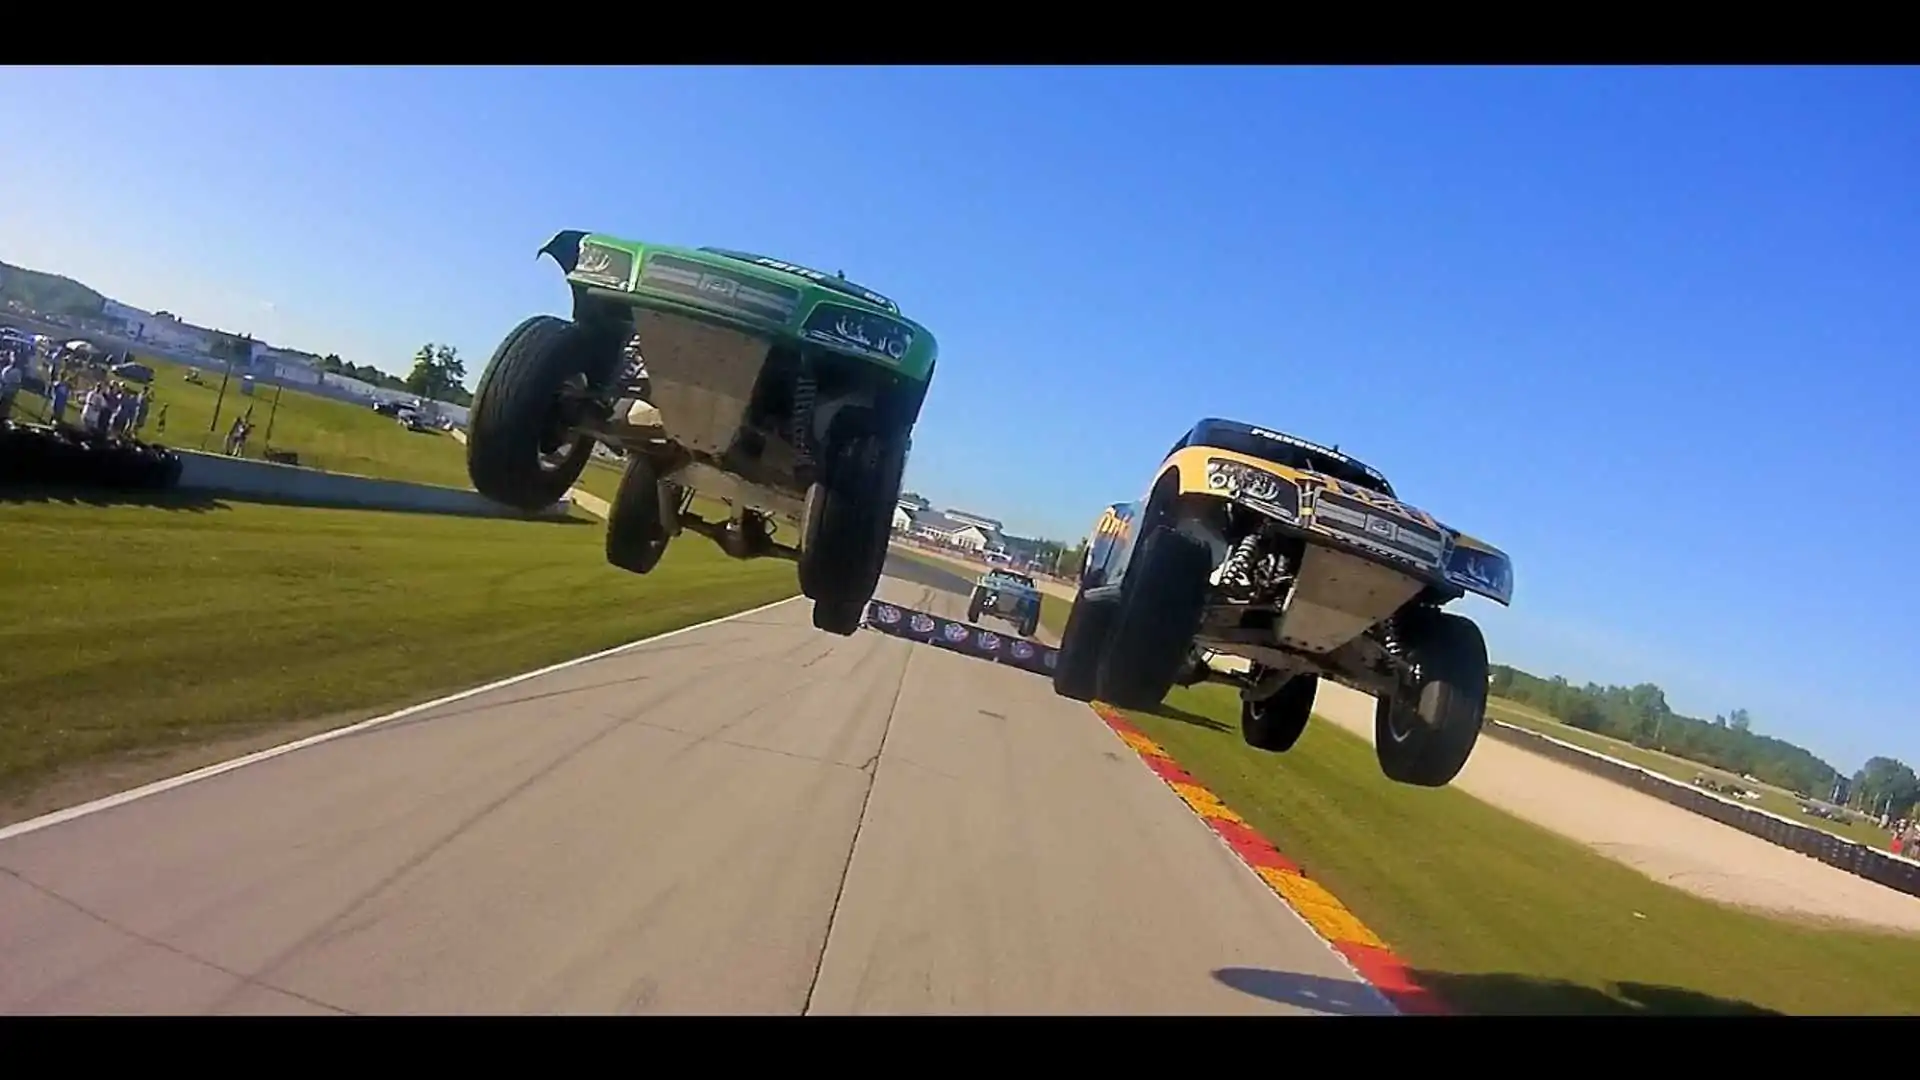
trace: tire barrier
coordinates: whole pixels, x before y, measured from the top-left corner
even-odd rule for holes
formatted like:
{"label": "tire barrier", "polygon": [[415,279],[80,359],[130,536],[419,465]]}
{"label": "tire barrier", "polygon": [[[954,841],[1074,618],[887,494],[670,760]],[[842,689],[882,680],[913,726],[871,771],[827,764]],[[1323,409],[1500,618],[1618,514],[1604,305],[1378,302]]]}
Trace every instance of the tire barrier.
{"label": "tire barrier", "polygon": [[1641,767],[1504,722],[1489,720],[1484,730],[1489,736],[1626,786],[1871,881],[1920,898],[1920,863],[1897,856],[1661,775]]}
{"label": "tire barrier", "polygon": [[303,467],[107,438],[74,429],[0,422],[0,490],[41,489],[110,490],[124,492],[192,492],[202,495],[292,505],[514,519],[566,519],[572,511],[568,498],[532,515],[497,504],[472,491],[429,484],[334,473]]}
{"label": "tire barrier", "polygon": [[1058,648],[1022,638],[1002,634],[962,621],[945,618],[872,599],[868,604],[862,623],[867,628],[915,642],[933,645],[976,658],[1011,666],[1032,673],[1051,677],[1058,660]]}
{"label": "tire barrier", "polygon": [[42,427],[9,423],[0,424],[0,486],[14,488],[31,486],[159,492],[177,487],[184,466],[179,454],[165,447],[96,435],[68,427]]}

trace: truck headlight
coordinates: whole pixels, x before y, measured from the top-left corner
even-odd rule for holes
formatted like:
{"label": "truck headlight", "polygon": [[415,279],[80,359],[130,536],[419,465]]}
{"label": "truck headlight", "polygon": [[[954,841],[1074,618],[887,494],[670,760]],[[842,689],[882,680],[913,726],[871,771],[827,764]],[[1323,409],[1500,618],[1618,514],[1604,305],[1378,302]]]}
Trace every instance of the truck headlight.
{"label": "truck headlight", "polygon": [[1207,486],[1211,492],[1255,504],[1257,508],[1276,511],[1290,517],[1298,515],[1299,491],[1294,484],[1275,474],[1237,461],[1212,457],[1206,464]]}
{"label": "truck headlight", "polygon": [[580,245],[574,271],[576,275],[608,281],[624,286],[631,274],[634,259],[630,253],[614,248],[586,241]]}
{"label": "truck headlight", "polygon": [[1503,604],[1510,604],[1514,582],[1510,561],[1504,554],[1472,548],[1456,547],[1449,557],[1446,573],[1449,580],[1462,587]]}

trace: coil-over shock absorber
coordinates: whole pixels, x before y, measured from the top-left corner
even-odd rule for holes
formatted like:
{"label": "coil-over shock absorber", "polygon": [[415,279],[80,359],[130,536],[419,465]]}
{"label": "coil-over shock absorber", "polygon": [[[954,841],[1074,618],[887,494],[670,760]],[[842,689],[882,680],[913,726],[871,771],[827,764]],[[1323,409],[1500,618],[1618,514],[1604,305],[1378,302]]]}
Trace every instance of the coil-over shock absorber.
{"label": "coil-over shock absorber", "polygon": [[1252,594],[1254,586],[1250,572],[1255,562],[1260,535],[1257,529],[1238,541],[1229,554],[1221,569],[1220,582],[1222,587],[1236,594]]}
{"label": "coil-over shock absorber", "polygon": [[1396,678],[1409,681],[1419,678],[1419,665],[1415,662],[1407,648],[1399,623],[1399,613],[1378,623],[1377,638],[1396,669]]}
{"label": "coil-over shock absorber", "polygon": [[790,439],[796,452],[796,470],[803,475],[810,474],[815,465],[815,442],[813,430],[817,384],[808,361],[802,358],[793,385]]}

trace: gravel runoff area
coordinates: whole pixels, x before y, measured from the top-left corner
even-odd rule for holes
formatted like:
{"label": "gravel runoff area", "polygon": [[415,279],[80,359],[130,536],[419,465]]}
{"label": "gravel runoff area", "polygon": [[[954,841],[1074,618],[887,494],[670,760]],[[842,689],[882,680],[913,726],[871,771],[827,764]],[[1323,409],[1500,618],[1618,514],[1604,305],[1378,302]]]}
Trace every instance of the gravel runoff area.
{"label": "gravel runoff area", "polygon": [[[1481,800],[1589,846],[1660,881],[1715,901],[1796,917],[1920,933],[1920,900],[1621,785],[1512,745],[1484,737],[1454,785]],[[1314,710],[1320,716],[1371,740],[1374,705],[1372,697],[1323,681]]]}

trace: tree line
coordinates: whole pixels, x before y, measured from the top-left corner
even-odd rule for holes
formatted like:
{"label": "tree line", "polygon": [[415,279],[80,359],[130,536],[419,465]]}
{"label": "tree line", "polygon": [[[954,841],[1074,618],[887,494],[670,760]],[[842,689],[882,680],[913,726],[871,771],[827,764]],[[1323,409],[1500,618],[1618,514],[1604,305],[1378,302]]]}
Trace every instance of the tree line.
{"label": "tree line", "polygon": [[461,406],[471,406],[472,396],[461,383],[467,373],[455,347],[428,342],[417,350],[409,374],[402,378],[369,364],[345,363],[337,354],[328,354],[321,359],[321,366],[326,373],[357,379],[384,389],[411,393],[424,399],[442,401]]}
{"label": "tree line", "polygon": [[1891,757],[1874,757],[1848,778],[1826,761],[1794,743],[1755,732],[1748,711],[1740,707],[1708,720],[1681,715],[1669,708],[1663,689],[1649,682],[1631,686],[1574,685],[1560,675],[1545,679],[1509,666],[1492,665],[1491,693],[1537,709],[1571,726],[1740,775],[1746,775],[1809,798],[1832,799],[1871,813],[1911,818],[1920,799],[1920,780],[1909,766]]}

